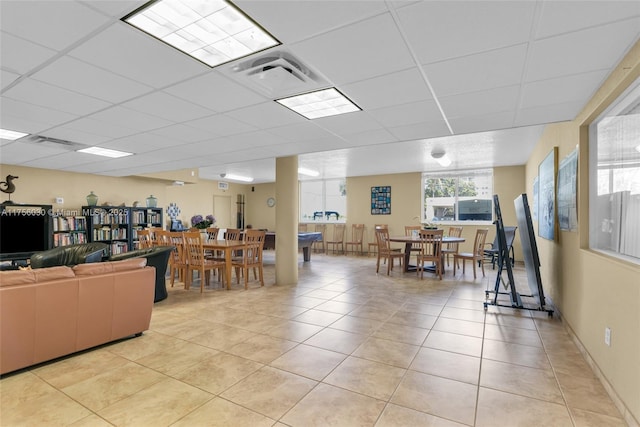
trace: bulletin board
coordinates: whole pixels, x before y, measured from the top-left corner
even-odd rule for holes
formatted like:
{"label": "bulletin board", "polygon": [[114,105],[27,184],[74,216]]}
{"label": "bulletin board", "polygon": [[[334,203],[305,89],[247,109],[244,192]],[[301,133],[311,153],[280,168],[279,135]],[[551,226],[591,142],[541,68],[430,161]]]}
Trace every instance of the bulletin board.
{"label": "bulletin board", "polygon": [[391,215],[391,186],[376,186],[371,188],[371,215]]}

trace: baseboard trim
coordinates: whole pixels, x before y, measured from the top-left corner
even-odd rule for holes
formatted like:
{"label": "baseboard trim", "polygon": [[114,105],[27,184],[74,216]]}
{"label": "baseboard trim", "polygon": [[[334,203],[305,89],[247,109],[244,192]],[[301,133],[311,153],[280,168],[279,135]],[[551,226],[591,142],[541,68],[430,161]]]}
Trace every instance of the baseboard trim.
{"label": "baseboard trim", "polygon": [[571,327],[564,319],[560,312],[556,308],[556,313],[561,320],[565,329],[591,369],[599,380],[617,408],[622,415],[624,420],[628,425],[630,427],[640,427],[640,423],[636,419],[616,392],[602,372]]}

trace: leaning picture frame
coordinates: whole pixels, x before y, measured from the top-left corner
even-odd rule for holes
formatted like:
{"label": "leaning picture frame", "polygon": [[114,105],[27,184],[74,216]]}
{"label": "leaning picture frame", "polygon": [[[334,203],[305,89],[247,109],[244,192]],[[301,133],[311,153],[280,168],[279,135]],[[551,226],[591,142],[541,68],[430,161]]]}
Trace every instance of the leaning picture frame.
{"label": "leaning picture frame", "polygon": [[558,147],[554,147],[551,151],[540,164],[538,170],[539,183],[538,204],[538,235],[543,238],[550,240],[555,240],[557,233],[557,229],[556,212],[557,208],[556,193],[556,181],[558,165],[557,160]]}

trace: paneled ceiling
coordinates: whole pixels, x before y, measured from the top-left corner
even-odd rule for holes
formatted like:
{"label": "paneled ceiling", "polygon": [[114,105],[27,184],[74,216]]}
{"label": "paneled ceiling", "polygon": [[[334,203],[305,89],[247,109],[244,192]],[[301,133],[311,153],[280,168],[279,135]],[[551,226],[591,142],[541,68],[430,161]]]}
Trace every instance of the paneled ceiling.
{"label": "paneled ceiling", "polygon": [[[75,143],[70,146],[47,142],[35,143],[27,137],[14,141],[0,140],[0,163],[113,176],[135,175],[196,168],[201,178],[218,180],[223,173],[253,176],[256,183],[275,181],[275,157],[299,155],[299,166],[317,170],[324,178],[378,174],[443,170],[429,154],[435,148],[444,149],[453,162],[449,170],[525,164],[545,124],[573,119],[633,44],[640,39],[640,1],[304,1],[238,0],[233,3],[282,43],[275,47],[212,69],[126,24],[120,19],[146,2],[133,0],[103,1],[0,1],[0,6],[1,82],[0,127]],[[274,98],[335,86],[363,110],[310,121],[278,104]],[[78,145],[93,145],[131,152],[135,155],[114,160],[73,151]],[[282,67],[254,72],[263,58],[285,60],[297,64],[305,78],[296,79]]]}

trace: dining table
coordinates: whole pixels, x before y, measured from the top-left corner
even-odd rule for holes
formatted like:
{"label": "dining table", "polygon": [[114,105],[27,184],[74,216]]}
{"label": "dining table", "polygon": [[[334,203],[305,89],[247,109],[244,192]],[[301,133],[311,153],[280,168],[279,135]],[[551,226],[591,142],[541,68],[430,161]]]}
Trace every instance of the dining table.
{"label": "dining table", "polygon": [[230,290],[231,285],[232,265],[232,257],[234,251],[242,250],[245,244],[245,241],[235,240],[208,240],[203,242],[203,248],[205,251],[209,250],[214,251],[220,251],[224,253],[225,263],[225,282],[227,290]]}
{"label": "dining table", "polygon": [[[405,243],[404,262],[404,272],[416,271],[417,266],[409,264],[411,254],[411,250],[414,244],[420,244],[421,242],[419,235],[403,235],[399,236],[390,236],[389,239],[392,242]],[[465,242],[465,238],[459,237],[444,236],[442,242],[443,244],[454,243],[461,243]],[[428,269],[430,267],[424,267]]]}

